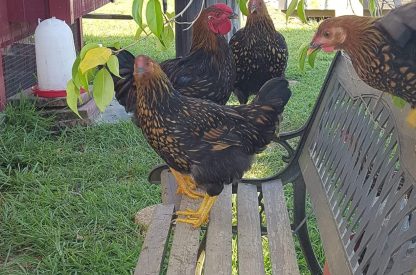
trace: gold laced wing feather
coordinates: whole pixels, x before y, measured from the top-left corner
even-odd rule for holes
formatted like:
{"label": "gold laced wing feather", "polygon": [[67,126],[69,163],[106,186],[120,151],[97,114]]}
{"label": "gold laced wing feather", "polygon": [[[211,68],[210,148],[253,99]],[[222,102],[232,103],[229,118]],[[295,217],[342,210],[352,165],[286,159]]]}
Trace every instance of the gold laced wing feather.
{"label": "gold laced wing feather", "polygon": [[[202,159],[207,150],[212,152],[225,150],[233,146],[238,147],[248,154],[253,154],[263,147],[265,142],[259,133],[258,125],[254,125],[250,120],[255,116],[260,115],[257,117],[260,123],[270,124],[271,119],[264,115],[258,114],[267,110],[268,106],[246,105],[231,107],[212,104],[191,98],[182,97],[186,102],[182,103],[182,110],[179,111],[177,121],[182,121],[176,125],[175,137],[178,143],[179,150],[186,153],[189,159],[196,160]],[[244,117],[239,113],[244,113]]]}

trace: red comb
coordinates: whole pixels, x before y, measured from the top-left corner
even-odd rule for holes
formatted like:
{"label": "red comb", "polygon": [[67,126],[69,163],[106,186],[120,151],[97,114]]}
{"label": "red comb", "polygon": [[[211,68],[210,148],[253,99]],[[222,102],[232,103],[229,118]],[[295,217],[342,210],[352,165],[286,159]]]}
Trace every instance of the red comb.
{"label": "red comb", "polygon": [[214,8],[222,10],[228,13],[233,13],[233,10],[227,5],[223,3],[218,3],[211,6],[214,7]]}

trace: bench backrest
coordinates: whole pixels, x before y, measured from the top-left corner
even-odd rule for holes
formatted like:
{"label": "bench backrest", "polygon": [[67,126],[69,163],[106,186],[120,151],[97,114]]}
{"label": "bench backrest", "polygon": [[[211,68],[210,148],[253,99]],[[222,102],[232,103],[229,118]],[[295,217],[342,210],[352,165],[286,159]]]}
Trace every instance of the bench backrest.
{"label": "bench backrest", "polygon": [[384,93],[380,99],[381,92],[371,88],[359,80],[347,57],[337,54],[318,102],[319,106],[316,110],[305,135],[306,139],[299,158],[299,164],[312,200],[331,274],[409,274],[416,271],[416,129],[412,129],[405,121],[409,108],[400,109],[393,104],[390,95]]}

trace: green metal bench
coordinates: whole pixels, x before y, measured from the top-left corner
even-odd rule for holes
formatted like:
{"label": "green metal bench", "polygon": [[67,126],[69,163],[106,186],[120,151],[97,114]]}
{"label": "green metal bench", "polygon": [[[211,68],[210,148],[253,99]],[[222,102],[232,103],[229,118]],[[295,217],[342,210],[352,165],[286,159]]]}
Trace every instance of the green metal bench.
{"label": "green metal bench", "polygon": [[[225,188],[213,209],[207,227],[196,231],[186,224],[173,225],[174,209],[195,207],[194,202],[175,196],[176,184],[165,166],[157,167],[149,176],[150,181],[162,183],[165,204],[156,208],[134,274],[232,274],[232,237],[236,236],[238,274],[299,274],[292,233],[298,238],[312,275],[322,273],[311,246],[305,215],[306,190],[311,198],[329,268],[331,274],[416,274],[416,131],[405,124],[406,110],[400,110],[393,106],[389,96],[369,87],[359,80],[347,58],[338,54],[333,63],[309,121],[303,128],[292,133],[281,134],[279,143],[289,152],[285,159],[288,164],[284,170],[267,179],[244,180],[237,185]],[[283,184],[293,183],[294,197],[293,221],[290,221],[283,193]],[[265,271],[261,236],[268,238],[271,270]],[[291,147],[288,140],[301,136],[297,149]],[[232,224],[232,203],[237,210],[237,226]]]}

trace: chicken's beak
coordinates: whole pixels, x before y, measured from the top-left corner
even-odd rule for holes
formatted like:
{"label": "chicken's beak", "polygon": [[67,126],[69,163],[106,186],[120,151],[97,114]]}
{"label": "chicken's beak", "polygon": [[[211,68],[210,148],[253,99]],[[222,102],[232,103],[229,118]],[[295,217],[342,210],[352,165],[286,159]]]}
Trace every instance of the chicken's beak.
{"label": "chicken's beak", "polygon": [[144,67],[137,67],[136,70],[136,74],[140,77],[144,74],[146,70],[145,69]]}
{"label": "chicken's beak", "polygon": [[254,13],[255,11],[256,13],[257,7],[256,5],[255,5],[250,5],[249,8],[250,14]]}
{"label": "chicken's beak", "polygon": [[321,45],[317,43],[311,42],[307,51],[307,54],[308,56],[312,54],[312,53],[321,49]]}
{"label": "chicken's beak", "polygon": [[238,15],[236,13],[233,13],[227,17],[230,19],[238,19]]}

